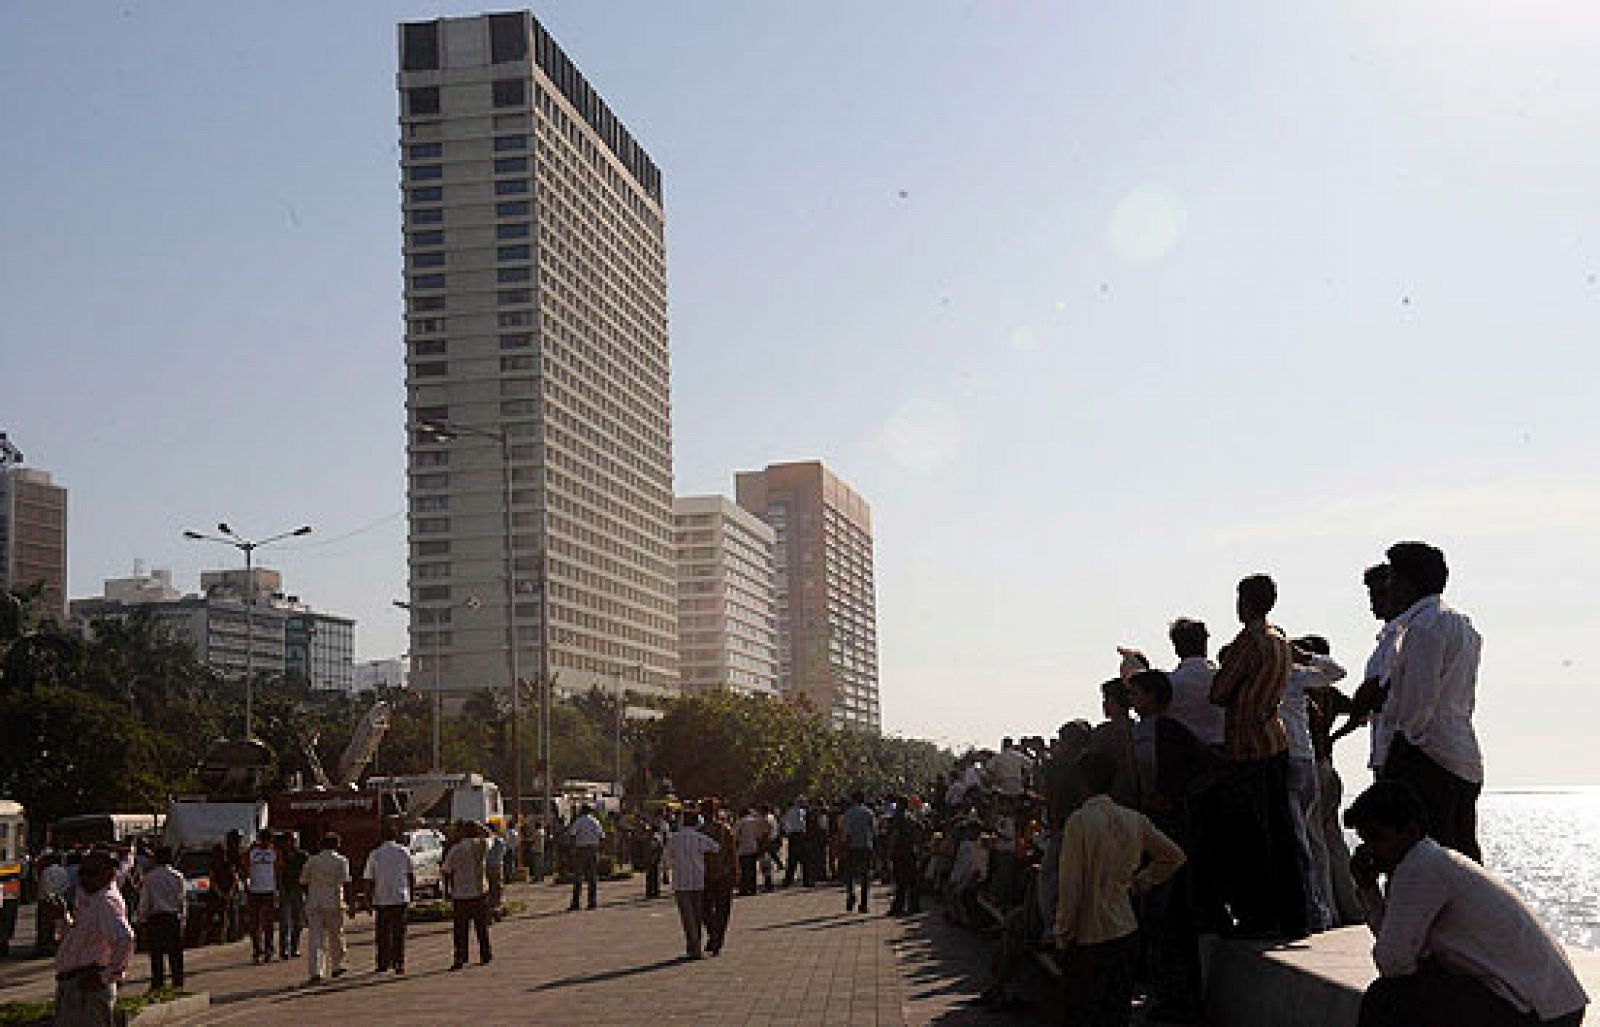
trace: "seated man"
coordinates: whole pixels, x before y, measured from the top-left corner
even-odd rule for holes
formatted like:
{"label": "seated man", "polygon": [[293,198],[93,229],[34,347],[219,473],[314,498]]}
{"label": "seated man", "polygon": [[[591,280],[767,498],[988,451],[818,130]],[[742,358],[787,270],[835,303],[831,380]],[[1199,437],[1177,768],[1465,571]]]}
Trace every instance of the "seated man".
{"label": "seated man", "polygon": [[[1380,975],[1363,997],[1359,1027],[1493,1027],[1544,1024],[1578,1027],[1588,1000],[1563,950],[1510,887],[1468,858],[1426,837],[1423,806],[1411,788],[1398,782],[1385,781],[1372,786],[1352,803],[1343,820],[1363,841],[1352,858],[1351,870],[1376,939],[1373,957]],[[1386,892],[1378,890],[1378,874],[1388,875]]]}

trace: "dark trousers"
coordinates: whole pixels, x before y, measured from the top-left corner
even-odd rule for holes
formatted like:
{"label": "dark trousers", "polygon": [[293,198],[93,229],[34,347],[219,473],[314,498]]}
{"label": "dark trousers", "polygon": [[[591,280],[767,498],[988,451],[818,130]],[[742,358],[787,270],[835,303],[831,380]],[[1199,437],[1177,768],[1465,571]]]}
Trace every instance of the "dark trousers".
{"label": "dark trousers", "polygon": [[247,896],[247,909],[249,916],[253,955],[271,957],[273,953],[273,940],[275,923],[277,914],[275,893],[259,893],[249,892]]}
{"label": "dark trousers", "polygon": [[379,972],[390,969],[403,970],[405,961],[405,944],[408,906],[404,905],[383,905],[375,907],[376,967]]}
{"label": "dark trousers", "polygon": [[1228,827],[1228,806],[1225,786],[1219,783],[1190,798],[1188,805],[1189,841],[1181,844],[1188,858],[1184,868],[1190,872],[1190,887],[1197,929],[1202,932],[1222,932],[1232,923],[1226,906],[1226,866]]}
{"label": "dark trousers", "polygon": [[855,887],[858,880],[860,885],[860,910],[866,913],[868,904],[868,891],[872,874],[872,850],[864,848],[851,848],[846,850],[843,869],[847,893],[847,909],[852,909],[856,907]]}
{"label": "dark trousers", "polygon": [[305,892],[300,887],[289,887],[279,893],[279,919],[278,932],[280,953],[299,956],[301,937],[306,923],[305,904]]}
{"label": "dark trousers", "polygon": [[757,890],[757,869],[760,858],[759,853],[740,854],[738,858],[739,862],[739,894],[744,895],[754,895]]}
{"label": "dark trousers", "polygon": [[[1199,1010],[1202,975],[1193,889],[1192,862],[1186,862],[1175,875],[1136,901],[1146,980],[1150,981],[1150,997],[1156,1005],[1191,1011]],[[1187,852],[1192,848],[1192,835],[1187,816],[1180,813],[1152,817],[1155,826]]]}
{"label": "dark trousers", "polygon": [[660,897],[661,891],[661,862],[659,856],[647,860],[645,867],[645,895],[647,899]]}
{"label": "dark trousers", "polygon": [[800,872],[803,885],[811,885],[811,863],[807,856],[804,834],[791,833],[786,836],[786,863],[783,883],[784,887],[792,886],[797,870]]}
{"label": "dark trousers", "polygon": [[154,913],[146,919],[147,942],[151,967],[151,988],[158,989],[165,987],[167,980],[167,968],[171,970],[172,986],[182,988],[185,980],[183,956],[183,945],[181,921],[176,913]]}
{"label": "dark trousers", "polygon": [[1477,837],[1476,805],[1482,787],[1481,783],[1466,781],[1445,769],[1398,732],[1390,743],[1385,762],[1379,773],[1380,779],[1402,782],[1412,788],[1420,799],[1428,817],[1429,835],[1441,845],[1455,850],[1481,864],[1482,859]]}
{"label": "dark trousers", "polygon": [[731,877],[719,879],[707,879],[704,889],[702,915],[707,937],[707,948],[714,953],[719,952],[723,947],[731,914],[734,882]]}
{"label": "dark trousers", "polygon": [[913,853],[912,855],[897,855],[892,862],[894,893],[890,914],[916,914],[920,912],[920,882],[918,878],[919,862]]}
{"label": "dark trousers", "polygon": [[685,939],[687,956],[698,958],[702,952],[701,942],[703,913],[703,891],[698,890],[688,891],[680,890],[675,892],[675,898]]}
{"label": "dark trousers", "polygon": [[1093,944],[1071,946],[1063,953],[1062,966],[1067,1015],[1064,1022],[1075,1027],[1125,1027],[1130,1021],[1134,991],[1138,944],[1138,935],[1132,934],[1121,938]]}
{"label": "dark trousers", "polygon": [[486,897],[480,896],[473,898],[462,898],[453,900],[453,930],[454,960],[457,965],[467,963],[469,950],[469,926],[476,932],[480,961],[489,962],[492,956],[489,934],[489,909]]}
{"label": "dark trousers", "polygon": [[1305,881],[1299,863],[1299,847],[1293,826],[1287,784],[1287,753],[1282,753],[1265,760],[1232,762],[1221,799],[1226,817],[1223,858],[1226,898],[1244,933],[1282,938],[1301,938],[1308,933]]}
{"label": "dark trousers", "polygon": [[574,874],[570,909],[578,909],[581,891],[587,884],[587,900],[588,908],[593,909],[597,904],[598,876],[598,848],[594,846],[584,846],[573,849]]}
{"label": "dark trousers", "polygon": [[1361,1003],[1358,1027],[1531,1027],[1542,1024],[1558,1027],[1578,1027],[1583,1021],[1584,1009],[1550,1020],[1541,1020],[1533,1013],[1524,1014],[1473,977],[1446,973],[1425,960],[1416,974],[1402,977],[1380,978],[1369,985]]}

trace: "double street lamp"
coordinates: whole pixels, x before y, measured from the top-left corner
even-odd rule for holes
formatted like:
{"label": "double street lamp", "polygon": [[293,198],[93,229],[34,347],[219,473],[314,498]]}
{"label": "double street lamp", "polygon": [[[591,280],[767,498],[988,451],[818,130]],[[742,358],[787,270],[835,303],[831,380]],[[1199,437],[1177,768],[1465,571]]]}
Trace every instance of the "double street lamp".
{"label": "double street lamp", "polygon": [[[418,418],[416,429],[436,442],[447,443],[464,436],[486,439],[499,444],[502,471],[504,572],[507,662],[511,695],[511,727],[512,771],[511,794],[513,823],[521,814],[521,793],[523,774],[520,738],[521,688],[516,615],[517,594],[514,556],[513,477],[511,435],[504,429],[465,425],[445,420]],[[548,694],[549,668],[548,624],[549,618],[547,560],[542,548],[539,557],[539,675],[541,686],[541,745],[548,746]],[[549,804],[549,775],[547,755],[545,759],[545,806]]]}
{"label": "double street lamp", "polygon": [[253,672],[254,610],[257,594],[253,555],[256,550],[287,539],[311,534],[313,529],[306,525],[261,539],[252,540],[242,537],[231,528],[227,522],[219,522],[217,526],[218,535],[210,535],[190,530],[183,531],[183,537],[190,540],[213,542],[231,546],[244,554],[246,577],[245,617],[246,625],[245,667],[244,671],[246,690],[245,735],[247,739],[253,738]]}

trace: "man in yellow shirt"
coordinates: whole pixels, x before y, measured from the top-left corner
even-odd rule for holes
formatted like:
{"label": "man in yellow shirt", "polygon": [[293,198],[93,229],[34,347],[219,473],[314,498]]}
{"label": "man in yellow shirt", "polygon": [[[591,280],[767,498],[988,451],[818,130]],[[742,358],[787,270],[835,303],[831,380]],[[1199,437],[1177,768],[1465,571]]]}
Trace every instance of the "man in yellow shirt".
{"label": "man in yellow shirt", "polygon": [[1066,1001],[1071,1005],[1065,1022],[1101,1027],[1127,1024],[1131,1015],[1137,947],[1137,922],[1130,897],[1147,892],[1168,879],[1186,862],[1182,850],[1139,812],[1115,804],[1108,793],[1116,773],[1116,764],[1102,754],[1091,752],[1079,759],[1075,769],[1088,799],[1065,821],[1059,859],[1059,888],[1055,922],[1056,945],[1063,953]]}

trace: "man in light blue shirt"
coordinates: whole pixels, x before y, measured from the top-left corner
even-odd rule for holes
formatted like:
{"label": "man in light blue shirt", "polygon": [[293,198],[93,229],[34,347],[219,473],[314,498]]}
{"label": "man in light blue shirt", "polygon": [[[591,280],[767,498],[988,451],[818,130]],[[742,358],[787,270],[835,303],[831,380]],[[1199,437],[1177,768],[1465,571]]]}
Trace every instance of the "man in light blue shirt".
{"label": "man in light blue shirt", "polygon": [[860,913],[868,913],[868,891],[872,870],[872,858],[876,835],[876,817],[866,804],[864,793],[858,790],[852,794],[852,804],[842,816],[841,825],[846,850],[844,872],[847,891],[847,912],[856,909],[855,884],[859,879],[861,891]]}

